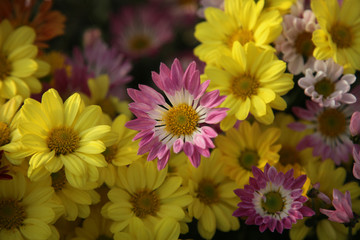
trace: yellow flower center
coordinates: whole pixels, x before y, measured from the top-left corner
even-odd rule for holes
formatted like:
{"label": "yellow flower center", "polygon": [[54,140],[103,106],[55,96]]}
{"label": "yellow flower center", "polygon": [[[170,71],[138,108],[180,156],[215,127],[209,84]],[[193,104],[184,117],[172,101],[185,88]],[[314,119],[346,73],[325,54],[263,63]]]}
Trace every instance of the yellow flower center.
{"label": "yellow flower center", "polygon": [[144,218],[148,215],[150,215],[155,216],[158,211],[159,211],[160,207],[159,199],[157,195],[154,191],[143,190],[138,192],[131,197],[130,201],[133,207],[132,210],[135,214],[136,216],[140,218]]}
{"label": "yellow flower center", "polygon": [[321,113],[318,117],[319,127],[319,131],[320,131],[322,135],[332,138],[336,138],[337,137],[341,134],[345,132],[347,124],[346,123],[346,118],[344,114],[338,110],[336,109],[326,109],[325,111]]}
{"label": "yellow flower center", "polygon": [[278,192],[272,191],[267,193],[266,193],[261,201],[261,204],[264,211],[270,214],[274,214],[283,210],[285,204],[281,194]]}
{"label": "yellow flower center", "polygon": [[280,163],[285,166],[289,164],[301,163],[300,162],[300,160],[298,152],[295,147],[287,145],[283,145],[280,151],[279,152],[280,157],[279,160]]}
{"label": "yellow flower center", "polygon": [[102,154],[104,155],[105,159],[108,163],[111,163],[112,161],[115,157],[117,153],[118,149],[117,144],[116,146],[115,144],[111,146],[106,148],[106,149]]}
{"label": "yellow flower center", "polygon": [[249,171],[252,171],[252,166],[257,166],[259,159],[260,159],[258,153],[255,151],[249,150],[245,150],[241,155],[239,159],[239,164],[245,169]]}
{"label": "yellow flower center", "polygon": [[79,143],[80,139],[78,133],[77,133],[71,128],[63,126],[57,128],[55,128],[50,131],[47,141],[47,144],[50,150],[54,150],[56,155],[60,155],[61,154],[65,155],[71,153],[72,153],[79,147]]}
{"label": "yellow flower center", "polygon": [[6,123],[4,122],[0,122],[0,146],[2,146],[8,144],[10,141],[10,129]]}
{"label": "yellow flower center", "polygon": [[313,56],[313,52],[315,48],[315,46],[312,41],[312,33],[303,31],[305,32],[300,33],[297,37],[294,44],[297,53],[307,58]]}
{"label": "yellow flower center", "polygon": [[26,217],[26,213],[24,207],[19,204],[19,201],[10,199],[5,199],[0,201],[0,229],[13,230],[11,229],[17,228],[23,225],[23,221],[24,221]]}
{"label": "yellow flower center", "polygon": [[7,76],[9,76],[12,69],[11,64],[8,60],[6,56],[2,53],[0,51],[0,80],[4,80]]}
{"label": "yellow flower center", "polygon": [[259,83],[257,80],[252,77],[247,75],[243,75],[238,78],[235,78],[232,83],[231,89],[234,95],[243,100],[247,99],[246,98],[257,94],[257,88],[258,90],[260,84]]}
{"label": "yellow flower center", "polygon": [[65,171],[62,169],[59,171],[51,174],[52,182],[52,187],[53,187],[55,191],[60,191],[65,185],[67,180],[66,179]]}
{"label": "yellow flower center", "polygon": [[322,95],[323,95],[324,99],[325,98],[329,96],[334,92],[335,88],[335,84],[333,82],[326,78],[324,78],[315,84],[315,91]]}
{"label": "yellow flower center", "polygon": [[186,105],[188,104],[183,103],[170,109],[169,110],[164,118],[166,126],[166,131],[176,136],[187,135],[191,135],[196,129],[198,125],[199,120],[199,116],[192,106]]}
{"label": "yellow flower center", "polygon": [[200,201],[207,205],[219,202],[220,199],[219,194],[217,189],[217,185],[211,180],[207,179],[203,179],[199,182],[198,189],[198,197]]}
{"label": "yellow flower center", "polygon": [[231,49],[235,41],[239,41],[241,45],[245,45],[245,44],[254,40],[252,31],[248,31],[250,30],[240,28],[239,30],[238,30],[229,37],[228,42],[228,47]]}
{"label": "yellow flower center", "polygon": [[129,44],[130,49],[135,50],[143,50],[149,47],[151,43],[151,39],[147,36],[143,35],[136,35],[131,38]]}
{"label": "yellow flower center", "polygon": [[352,46],[354,38],[352,30],[350,27],[345,25],[341,23],[336,23],[331,27],[330,31],[329,31],[332,38],[332,41],[336,44],[337,48],[348,48]]}

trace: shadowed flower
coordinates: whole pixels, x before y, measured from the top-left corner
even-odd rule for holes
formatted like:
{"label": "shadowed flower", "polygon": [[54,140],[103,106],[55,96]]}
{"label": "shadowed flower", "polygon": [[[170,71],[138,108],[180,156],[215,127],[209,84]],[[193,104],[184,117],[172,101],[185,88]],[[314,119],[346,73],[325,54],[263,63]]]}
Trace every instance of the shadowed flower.
{"label": "shadowed flower", "polygon": [[306,109],[298,107],[293,107],[293,111],[296,116],[305,121],[303,122],[296,122],[288,124],[290,128],[296,131],[303,131],[307,129],[313,129],[314,132],[305,136],[299,143],[297,147],[298,150],[302,150],[306,148],[313,148],[313,156],[321,156],[322,160],[330,158],[338,165],[342,162],[348,162],[353,146],[353,144],[350,139],[349,125],[351,116],[358,104],[347,105],[343,105],[337,108],[329,108],[321,107],[316,103],[308,100],[306,103]]}
{"label": "shadowed flower", "polygon": [[267,229],[274,232],[275,228],[279,233],[283,233],[283,229],[291,229],[292,224],[296,223],[298,219],[301,219],[306,216],[310,216],[314,215],[314,211],[308,207],[303,205],[307,201],[306,197],[302,196],[302,187],[306,180],[306,176],[302,175],[297,178],[293,178],[293,170],[290,170],[284,174],[276,171],[275,167],[271,167],[267,164],[263,172],[259,169],[255,167],[252,168],[254,178],[250,178],[250,184],[244,186],[244,189],[236,189],[234,192],[240,197],[241,201],[238,205],[239,208],[233,213],[234,216],[243,217],[247,217],[246,224],[251,225],[260,225],[259,229],[262,233]]}
{"label": "shadowed flower", "polygon": [[132,58],[137,58],[154,55],[165,43],[170,41],[173,37],[173,32],[170,24],[164,12],[160,12],[157,8],[146,5],[136,7],[124,7],[116,14],[112,16],[110,26],[112,37],[112,44],[118,48],[120,52],[121,52]]}
{"label": "shadowed flower", "polygon": [[349,223],[354,220],[354,215],[352,209],[352,205],[351,201],[350,192],[348,191],[345,192],[345,195],[342,193],[337,189],[333,189],[333,198],[332,203],[335,209],[335,210],[322,209],[321,207],[320,212],[324,214],[329,217],[329,220],[332,221],[340,223]]}
{"label": "shadowed flower", "polygon": [[316,60],[314,64],[314,69],[310,68],[306,69],[306,76],[299,79],[298,84],[301,88],[305,89],[305,94],[311,97],[312,100],[320,105],[320,107],[331,107],[333,108],[338,107],[342,104],[352,104],[356,102],[356,97],[352,94],[347,92],[350,90],[350,85],[354,83],[356,79],[355,74],[349,74],[343,75],[343,67],[335,63],[332,59],[325,60],[327,61]]}
{"label": "shadowed flower", "polygon": [[7,18],[12,23],[14,27],[19,27],[25,25],[32,27],[35,30],[36,34],[35,44],[40,48],[47,48],[48,46],[47,41],[64,34],[65,23],[66,17],[58,11],[51,10],[53,1],[49,0],[41,1],[40,5],[37,0],[2,0],[0,3],[0,21]]}
{"label": "shadowed flower", "polygon": [[158,88],[165,92],[167,99],[150,87],[143,85],[139,85],[140,90],[128,89],[128,94],[135,102],[129,104],[130,110],[135,114],[137,118],[126,123],[127,127],[141,132],[136,135],[134,140],[142,138],[140,142],[138,154],[143,154],[149,151],[148,160],[152,160],[158,157],[158,170],[164,168],[169,160],[171,147],[177,153],[183,150],[193,165],[193,166],[198,167],[200,163],[200,156],[210,157],[209,148],[215,147],[211,139],[218,135],[213,128],[204,125],[219,123],[226,115],[226,108],[214,108],[224,101],[225,96],[219,96],[219,90],[217,90],[205,93],[210,81],[209,80],[201,84],[199,73],[194,62],[189,65],[184,73],[179,60],[175,59],[170,69],[162,63],[160,66],[160,74],[152,72],[152,77],[154,82]]}

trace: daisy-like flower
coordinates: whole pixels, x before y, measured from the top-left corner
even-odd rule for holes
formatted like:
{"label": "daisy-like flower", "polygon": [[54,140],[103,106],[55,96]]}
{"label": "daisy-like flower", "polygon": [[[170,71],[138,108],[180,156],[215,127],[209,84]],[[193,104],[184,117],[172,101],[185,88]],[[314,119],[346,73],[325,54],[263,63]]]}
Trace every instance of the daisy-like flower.
{"label": "daisy-like flower", "polygon": [[304,73],[307,68],[312,68],[315,60],[313,56],[313,51],[315,47],[312,41],[312,32],[317,28],[317,24],[315,22],[315,17],[311,10],[305,10],[302,17],[298,17],[293,15],[285,15],[283,18],[283,31],[281,36],[277,39],[276,43],[276,47],[283,55],[282,59],[288,63],[288,68],[289,72],[296,75],[302,72]]}
{"label": "daisy-like flower", "polygon": [[217,64],[219,56],[223,54],[231,56],[231,52],[234,42],[238,41],[243,45],[252,41],[256,46],[273,50],[270,45],[281,33],[282,28],[281,25],[282,19],[280,14],[277,10],[263,12],[264,0],[261,0],[256,3],[252,0],[230,0],[225,2],[225,7],[224,11],[217,8],[210,7],[205,10],[205,15],[206,21],[196,25],[194,36],[202,43],[194,49],[195,55],[208,64]]}
{"label": "daisy-like flower", "polygon": [[[335,163],[332,160],[328,159],[324,161],[309,162],[306,166],[306,173],[311,182],[314,187],[316,186],[316,191],[326,196],[319,198],[312,198],[308,202],[316,214],[311,217],[306,217],[294,225],[290,231],[290,238],[296,240],[305,239],[307,235],[314,235],[315,232],[318,239],[348,239],[348,229],[342,224],[330,221],[321,214],[319,208],[330,208],[331,198],[333,193],[333,189],[337,189],[341,192],[350,191],[351,199],[353,209],[360,209],[360,202],[359,198],[360,194],[360,188],[357,182],[346,182],[347,172],[345,168],[341,167],[336,167]],[[360,224],[357,224],[353,229],[352,233],[355,235],[357,230],[360,229]]]}
{"label": "daisy-like flower", "polygon": [[13,179],[8,181],[0,181],[0,239],[33,239],[46,240],[52,237],[51,224],[55,217],[55,213],[50,204],[50,200],[53,195],[53,189],[44,182],[38,183],[33,183],[26,179],[22,173],[18,172],[13,175]]}
{"label": "daisy-like flower", "polygon": [[360,179],[360,112],[357,111],[353,113],[351,117],[349,129],[350,129],[351,139],[353,142],[353,153],[354,163],[353,170],[353,174],[355,178]]}
{"label": "daisy-like flower", "polygon": [[137,132],[125,127],[125,123],[129,121],[129,118],[125,115],[119,115],[112,123],[111,128],[112,132],[116,132],[116,141],[108,146],[107,146],[105,151],[102,153],[105,157],[108,164],[105,168],[99,168],[99,179],[98,184],[100,185],[104,183],[110,187],[114,186],[117,177],[117,167],[122,166],[126,166],[139,159],[141,156],[137,154],[138,148],[138,141],[132,141],[132,137],[133,139]]}
{"label": "daisy-like flower", "polygon": [[3,20],[0,24],[0,35],[2,40],[0,44],[0,97],[8,99],[16,95],[20,95],[24,98],[29,98],[31,93],[39,93],[41,90],[41,82],[36,78],[45,76],[49,70],[49,65],[41,60],[35,59],[38,51],[37,47],[32,44],[35,38],[35,33],[33,29],[27,26],[24,26],[14,29],[8,20]]}
{"label": "daisy-like flower", "polygon": [[173,38],[173,31],[166,15],[157,8],[150,5],[143,5],[139,6],[130,6],[122,7],[118,13],[112,16],[110,26],[112,37],[112,44],[118,48],[123,53],[132,58],[137,58],[150,56],[154,54],[165,44]]}
{"label": "daisy-like flower", "polygon": [[[6,103],[2,104],[0,102],[0,155],[4,155],[8,160],[12,159],[11,155],[8,151],[15,148],[17,144],[15,143],[19,135],[16,133],[18,132],[15,115],[17,114],[19,108],[22,103],[23,99],[19,96],[15,96],[8,100]],[[15,164],[17,162],[11,162]]]}
{"label": "daisy-like flower", "polygon": [[198,231],[203,238],[210,239],[213,237],[217,229],[224,232],[239,230],[240,225],[238,219],[232,216],[232,212],[236,209],[237,198],[233,191],[236,187],[236,184],[223,174],[223,165],[219,158],[221,154],[216,148],[211,154],[211,157],[202,163],[199,168],[193,168],[189,166],[190,170],[190,174],[188,180],[187,179],[190,191],[194,199],[188,208],[190,217],[194,217],[198,220],[197,227]]}
{"label": "daisy-like flower", "polygon": [[129,128],[136,130],[141,131],[134,139],[142,138],[139,145],[139,150],[138,154],[143,154],[149,151],[148,160],[152,160],[158,157],[158,168],[161,169],[165,167],[169,159],[171,147],[177,153],[183,150],[193,165],[198,168],[201,156],[210,157],[209,147],[213,149],[214,145],[211,139],[217,136],[215,130],[210,127],[205,125],[219,123],[226,115],[226,108],[214,108],[224,101],[225,97],[219,95],[219,90],[217,90],[205,93],[209,81],[200,84],[200,78],[199,73],[194,62],[189,65],[184,73],[179,60],[175,59],[170,70],[163,62],[160,66],[160,74],[152,72],[152,77],[154,82],[158,88],[164,91],[170,104],[168,104],[163,96],[150,87],[143,85],[139,85],[140,90],[128,89],[128,94],[135,102],[130,104],[130,109],[138,118],[130,121],[125,125]]}
{"label": "daisy-like flower", "polygon": [[52,173],[57,172],[64,166],[66,178],[73,187],[83,187],[89,182],[96,182],[98,179],[98,167],[105,167],[107,163],[104,156],[101,154],[106,148],[103,141],[101,139],[105,138],[111,129],[109,125],[100,125],[99,122],[102,115],[100,106],[91,106],[85,107],[80,95],[77,92],[67,99],[64,103],[56,90],[52,89],[43,94],[41,103],[32,99],[26,99],[21,109],[21,120],[19,120],[19,130],[22,136],[20,140],[24,147],[23,151],[30,157],[29,162],[28,177],[36,173],[38,167],[44,167],[43,170]]}
{"label": "daisy-like flower", "polygon": [[220,59],[219,66],[213,66],[207,65],[205,69],[205,74],[211,81],[209,86],[209,90],[214,90],[219,89],[221,94],[227,96],[226,100],[219,106],[229,108],[228,115],[220,124],[221,129],[225,131],[231,128],[237,120],[243,120],[247,118],[250,112],[259,122],[267,124],[271,124],[274,119],[272,108],[282,110],[286,109],[286,102],[280,97],[293,88],[292,74],[284,73],[286,67],[286,63],[277,59],[273,52],[269,50],[263,50],[257,47],[252,42],[243,46],[238,42],[235,42],[232,51],[232,58],[224,55]]}
{"label": "daisy-like flower", "polygon": [[0,2],[0,21],[4,19],[8,19],[12,23],[14,27],[19,27],[25,25],[32,27],[35,30],[36,34],[35,44],[40,48],[47,48],[48,46],[47,41],[52,39],[63,34],[64,32],[65,25],[64,25],[66,18],[63,14],[55,10],[51,10],[53,0],[42,1],[39,4],[37,0],[4,0]]}
{"label": "daisy-like flower", "polygon": [[298,150],[302,150],[306,148],[313,148],[313,156],[319,156],[324,160],[330,157],[338,166],[342,162],[348,162],[352,151],[353,145],[350,139],[349,125],[351,116],[357,104],[347,105],[343,105],[337,108],[329,108],[321,107],[316,103],[308,100],[306,103],[306,109],[298,107],[293,107],[294,114],[299,118],[306,121],[290,123],[289,127],[296,131],[303,131],[307,129],[313,129],[314,132],[305,136],[299,143],[297,147]]}
{"label": "daisy-like flower", "polygon": [[320,212],[328,216],[330,221],[332,221],[342,223],[348,223],[348,224],[355,220],[354,215],[352,208],[352,206],[350,192],[348,191],[345,192],[345,195],[338,190],[339,189],[334,189],[333,192],[333,198],[332,203],[335,209],[335,210],[322,209],[321,207]]}
{"label": "daisy-like flower", "polygon": [[320,107],[329,107],[334,108],[338,107],[342,104],[352,104],[356,102],[356,97],[352,94],[347,92],[350,90],[350,85],[354,83],[356,79],[355,74],[347,74],[343,75],[343,67],[335,63],[332,59],[325,60],[327,61],[316,60],[313,69],[310,68],[306,69],[306,73],[305,77],[299,78],[298,85],[305,90],[305,94],[311,97],[312,101],[318,103]]}
{"label": "daisy-like flower", "polygon": [[360,23],[358,20],[360,16],[358,9],[360,9],[360,2],[356,0],[344,0],[340,7],[337,0],[320,0],[316,1],[311,1],[311,7],[321,28],[314,31],[312,39],[316,47],[314,51],[314,58],[321,60],[325,60],[329,58],[333,58],[335,62],[343,66],[347,65],[353,69],[360,69],[360,33],[357,29],[360,27]]}
{"label": "daisy-like flower", "polygon": [[233,128],[225,132],[225,135],[219,135],[215,140],[216,147],[221,151],[221,159],[224,164],[224,170],[225,174],[235,181],[239,187],[242,187],[249,182],[249,177],[252,177],[252,167],[255,166],[263,170],[266,164],[274,165],[278,162],[279,158],[278,152],[282,145],[275,144],[280,136],[280,129],[276,128],[269,128],[263,131],[261,131],[259,124],[255,121],[252,125],[247,121],[242,121],[237,129]]}
{"label": "daisy-like flower", "polygon": [[234,192],[240,197],[241,201],[238,205],[239,208],[233,213],[234,216],[241,217],[247,217],[245,223],[249,225],[258,225],[261,233],[268,229],[274,233],[275,228],[279,233],[283,233],[283,229],[291,229],[292,224],[296,223],[298,219],[305,217],[315,215],[314,211],[308,207],[303,205],[308,199],[302,195],[302,187],[306,180],[306,176],[305,175],[295,178],[293,176],[293,169],[285,173],[279,172],[268,164],[265,165],[264,172],[254,166],[252,170],[255,178],[250,178],[250,184],[245,186],[244,189],[236,189]]}
{"label": "daisy-like flower", "polygon": [[126,167],[119,167],[118,170],[119,181],[116,182],[116,186],[111,189],[108,194],[109,202],[104,205],[102,209],[102,215],[115,221],[110,227],[110,231],[115,234],[119,232],[129,232],[130,229],[136,226],[139,232],[144,234],[148,231],[152,231],[162,218],[169,217],[177,221],[173,224],[170,229],[163,229],[163,231],[170,232],[178,230],[180,235],[180,222],[185,216],[184,208],[188,206],[192,200],[187,187],[182,186],[182,178],[177,176],[171,177],[167,177],[167,168],[158,171],[155,162],[149,162],[144,159],[135,162]]}

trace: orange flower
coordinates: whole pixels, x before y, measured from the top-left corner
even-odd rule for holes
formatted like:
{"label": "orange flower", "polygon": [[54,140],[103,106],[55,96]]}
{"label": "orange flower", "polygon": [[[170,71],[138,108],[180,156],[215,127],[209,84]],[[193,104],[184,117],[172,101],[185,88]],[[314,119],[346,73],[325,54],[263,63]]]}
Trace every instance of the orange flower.
{"label": "orange flower", "polygon": [[[47,48],[48,46],[45,42],[51,39],[64,33],[64,24],[66,17],[58,11],[51,11],[52,4],[52,0],[46,0],[41,3],[38,8],[34,7],[38,5],[36,4],[37,0],[0,0],[0,21],[7,18],[11,22],[14,27],[25,25],[32,27],[36,32],[36,37],[35,44],[40,48]],[[34,16],[33,14],[34,10],[38,12]]]}

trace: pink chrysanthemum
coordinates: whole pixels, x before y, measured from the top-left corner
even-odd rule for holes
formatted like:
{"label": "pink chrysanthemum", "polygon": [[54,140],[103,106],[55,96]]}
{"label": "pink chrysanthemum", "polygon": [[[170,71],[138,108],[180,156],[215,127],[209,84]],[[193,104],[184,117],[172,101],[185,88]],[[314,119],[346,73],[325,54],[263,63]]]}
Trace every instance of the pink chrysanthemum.
{"label": "pink chrysanthemum", "polygon": [[320,107],[333,107],[331,108],[339,107],[341,103],[348,104],[352,104],[356,102],[356,97],[352,94],[347,92],[350,90],[350,85],[354,83],[356,79],[355,74],[349,74],[343,75],[343,67],[335,63],[332,59],[325,60],[327,61],[316,60],[314,64],[314,69],[310,68],[306,69],[306,73],[305,77],[299,78],[298,85],[305,90],[305,94],[311,97],[312,100],[320,105]]}
{"label": "pink chrysanthemum", "polygon": [[353,170],[353,174],[355,178],[360,179],[360,112],[356,111],[358,112],[354,112],[351,118],[350,123],[349,130],[350,128],[351,139],[354,143],[353,148],[353,153],[354,163]]}
{"label": "pink chrysanthemum", "polygon": [[351,198],[349,190],[345,192],[345,195],[342,193],[337,189],[333,189],[333,199],[332,203],[335,209],[335,210],[322,209],[321,207],[320,212],[324,214],[329,217],[329,220],[332,221],[340,223],[351,223],[354,219],[354,215],[352,209],[352,205]]}
{"label": "pink chrysanthemum", "polygon": [[165,167],[169,159],[171,146],[176,154],[183,150],[191,162],[195,167],[199,167],[201,155],[208,157],[210,156],[209,148],[214,148],[211,138],[218,136],[214,129],[206,125],[219,123],[226,115],[227,108],[215,108],[225,100],[225,96],[219,96],[219,90],[204,93],[209,85],[209,79],[200,85],[200,75],[195,62],[191,63],[184,72],[178,59],[175,59],[170,70],[163,62],[160,66],[160,74],[152,72],[152,78],[157,87],[165,92],[167,99],[150,87],[143,85],[139,85],[140,90],[128,89],[128,94],[135,101],[129,104],[129,108],[138,118],[127,122],[126,127],[140,131],[133,140],[142,138],[140,142],[138,154],[143,154],[149,151],[148,160],[152,160],[158,157],[158,168],[161,169]]}
{"label": "pink chrysanthemum", "polygon": [[312,68],[315,59],[313,56],[313,51],[315,47],[312,41],[312,32],[317,28],[317,24],[315,22],[315,16],[311,10],[305,10],[302,17],[297,17],[293,15],[285,15],[283,18],[283,32],[281,36],[276,42],[276,49],[283,53],[283,60],[288,62],[288,68],[289,72],[296,75],[304,71],[308,68]]}
{"label": "pink chrysanthemum", "polygon": [[313,133],[304,137],[298,144],[297,149],[300,151],[306,148],[313,148],[313,156],[321,156],[323,160],[330,158],[338,165],[342,162],[348,162],[352,151],[353,145],[350,139],[350,133],[349,128],[350,118],[355,109],[359,107],[359,100],[357,103],[349,105],[342,105],[337,108],[327,108],[321,107],[316,103],[309,100],[306,103],[306,109],[298,107],[293,107],[293,111],[296,116],[305,121],[303,122],[296,122],[289,124],[290,128],[296,131],[303,131],[306,129],[314,129]]}
{"label": "pink chrysanthemum", "polygon": [[153,6],[145,5],[140,6],[130,6],[121,8],[120,11],[111,18],[111,23],[112,43],[123,53],[132,58],[137,58],[154,55],[165,43],[170,41],[173,37],[173,31],[167,16],[164,11],[161,11]]}
{"label": "pink chrysanthemum", "polygon": [[233,216],[242,217],[247,217],[246,222],[245,223],[249,225],[258,225],[261,232],[263,232],[268,228],[272,233],[276,229],[279,233],[283,233],[283,229],[291,229],[292,224],[296,223],[298,219],[301,219],[306,216],[311,216],[316,213],[308,207],[303,205],[307,200],[307,197],[302,195],[302,187],[306,180],[306,175],[302,175],[297,178],[294,178],[292,169],[285,173],[277,172],[276,168],[266,164],[263,173],[259,168],[253,167],[252,170],[254,177],[249,180],[250,184],[244,186],[244,189],[236,189],[234,192],[240,197],[241,201],[238,205],[239,208],[233,213]]}

